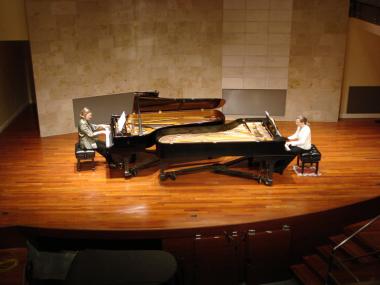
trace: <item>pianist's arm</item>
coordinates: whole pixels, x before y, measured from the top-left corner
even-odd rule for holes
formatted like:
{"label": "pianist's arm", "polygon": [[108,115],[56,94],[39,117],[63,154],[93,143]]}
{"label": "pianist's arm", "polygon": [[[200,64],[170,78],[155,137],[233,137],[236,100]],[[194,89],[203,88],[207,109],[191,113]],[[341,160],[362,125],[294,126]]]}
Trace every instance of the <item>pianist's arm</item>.
{"label": "pianist's arm", "polygon": [[299,138],[298,137],[300,131],[300,127],[298,127],[295,133],[287,138],[289,142],[290,141],[295,141]]}
{"label": "pianist's arm", "polygon": [[79,134],[81,137],[86,136],[91,138],[95,138],[98,134],[98,132],[93,132],[98,129],[95,124],[91,124],[91,127],[88,122],[87,124],[84,120],[83,122],[81,121],[79,125]]}

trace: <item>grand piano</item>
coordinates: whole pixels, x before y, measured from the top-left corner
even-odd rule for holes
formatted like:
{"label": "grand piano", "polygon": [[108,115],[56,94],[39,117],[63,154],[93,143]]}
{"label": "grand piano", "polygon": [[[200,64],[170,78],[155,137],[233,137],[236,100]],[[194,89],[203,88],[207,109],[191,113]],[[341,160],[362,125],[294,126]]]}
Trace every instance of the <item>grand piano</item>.
{"label": "grand piano", "polygon": [[[193,99],[187,98],[161,98],[156,90],[152,92],[135,92],[130,95],[134,96],[133,108],[129,114],[111,115],[110,132],[111,138],[110,140],[109,151],[114,161],[123,168],[125,177],[135,176],[138,170],[155,164],[159,159],[155,154],[154,150],[148,150],[156,144],[156,138],[159,131],[169,128],[174,129],[178,127],[205,126],[223,124],[225,121],[225,115],[217,109],[223,106],[225,101],[223,99],[203,98],[205,99],[197,98]],[[139,154],[148,153],[152,154],[153,158],[145,161],[139,161]],[[136,162],[137,157],[138,162],[131,168],[129,163]]]}
{"label": "grand piano", "polygon": [[[160,179],[165,180],[168,178],[174,179],[179,175],[206,170],[212,170],[217,173],[248,178],[256,180],[260,183],[267,185],[272,185],[273,181],[272,176],[273,172],[282,173],[292,160],[296,156],[290,152],[286,151],[285,146],[286,139],[282,136],[275,123],[272,117],[266,112],[265,118],[254,118],[238,119],[228,123],[210,126],[200,126],[184,127],[172,129],[163,129],[158,132],[156,136],[156,142],[157,154],[160,160]],[[184,167],[172,171],[166,170],[172,166],[192,161],[204,161],[203,165]],[[254,169],[254,172],[231,169],[231,167],[241,163],[246,160],[251,170]],[[224,163],[207,163],[208,158],[233,157],[231,160]]]}

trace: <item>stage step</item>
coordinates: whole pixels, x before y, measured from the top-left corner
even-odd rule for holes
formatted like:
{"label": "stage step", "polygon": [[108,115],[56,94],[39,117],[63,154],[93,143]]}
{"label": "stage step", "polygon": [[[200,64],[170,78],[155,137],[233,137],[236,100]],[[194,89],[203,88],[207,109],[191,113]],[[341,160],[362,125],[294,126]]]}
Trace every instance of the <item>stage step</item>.
{"label": "stage step", "polygon": [[[291,266],[292,270],[299,280],[304,284],[321,284],[320,282],[324,283],[325,278],[327,275],[328,263],[324,260],[319,255],[303,256],[304,264],[299,264]],[[351,263],[345,264],[360,281],[365,282],[377,280],[380,280],[380,261],[376,262],[361,264],[353,264]],[[350,284],[355,282],[355,280],[349,273],[338,266],[335,266],[331,272],[330,277],[330,282],[333,284]],[[380,281],[376,281],[376,284],[380,284]]]}
{"label": "stage step", "polygon": [[291,269],[302,284],[307,285],[323,285],[325,281],[321,279],[314,273],[304,264],[297,264],[291,266]]}
{"label": "stage step", "polygon": [[304,256],[303,259],[305,264],[324,281],[327,276],[328,266],[328,263],[322,259],[319,255],[315,254],[316,255]]}
{"label": "stage step", "polygon": [[[353,265],[348,267],[360,282],[364,282],[375,281],[379,284],[380,284],[380,262],[372,262],[374,263],[366,264],[359,264]],[[351,276],[349,275],[347,271],[339,270],[335,269],[332,273],[334,277],[336,283],[345,284],[354,283],[355,279]]]}
{"label": "stage step", "polygon": [[[344,231],[348,236],[350,235],[369,222],[371,220],[367,220],[362,222],[361,222],[346,226],[344,229]],[[380,220],[378,220],[374,222],[374,223],[364,230],[363,231],[363,232],[370,231],[380,231]]]}
{"label": "stage step", "polygon": [[[357,257],[362,255],[366,255],[368,252],[352,240],[350,240],[341,247],[342,251],[343,250],[348,254],[353,257]],[[342,235],[338,235],[331,237],[330,236],[330,240],[336,244],[338,244],[343,241],[346,237],[345,235],[341,234]],[[368,263],[376,261],[376,258],[370,256],[368,257],[363,257],[358,259],[359,262],[364,263]]]}
{"label": "stage step", "polygon": [[[324,245],[317,247],[318,252],[319,252],[324,259],[328,262],[333,248],[331,245]],[[337,257],[341,259],[344,259],[349,257],[351,257],[344,252],[342,251],[337,251],[335,255]]]}
{"label": "stage step", "polygon": [[[371,256],[366,255],[380,249],[380,221],[377,222],[354,237],[339,248],[335,253],[336,260],[331,269],[328,280],[329,284],[363,284],[369,285],[376,284],[380,284],[380,254]],[[317,249],[319,254],[308,255],[303,257],[304,263],[291,266],[292,270],[302,284],[324,284],[327,278],[328,267],[332,251],[335,246],[343,241],[354,232],[367,223],[368,221],[363,222],[351,225],[344,228],[345,234],[340,234],[328,238],[333,244],[320,245]],[[364,256],[356,260],[344,261],[350,258]]]}
{"label": "stage step", "polygon": [[360,242],[361,242],[367,246],[372,250],[374,251],[376,250],[380,250],[380,231],[370,231],[366,232],[363,232],[359,233],[357,237]]}
{"label": "stage step", "polygon": [[[328,262],[324,261],[319,255],[313,255],[309,256],[304,256],[304,261],[308,268],[312,270],[312,272],[316,274],[321,280],[326,280],[328,269]],[[345,271],[338,267],[334,266],[333,270],[331,271],[330,278],[330,282],[332,282],[336,284],[347,284],[353,281],[352,277]]]}

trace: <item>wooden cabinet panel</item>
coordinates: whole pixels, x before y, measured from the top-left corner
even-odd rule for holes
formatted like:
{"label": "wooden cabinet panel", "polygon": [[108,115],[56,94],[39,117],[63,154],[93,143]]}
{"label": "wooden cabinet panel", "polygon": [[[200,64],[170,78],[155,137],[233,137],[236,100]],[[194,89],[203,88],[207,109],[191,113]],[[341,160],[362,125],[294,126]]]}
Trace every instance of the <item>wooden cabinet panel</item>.
{"label": "wooden cabinet panel", "polygon": [[291,236],[291,232],[287,227],[286,229],[259,232],[251,231],[238,235],[236,231],[230,235],[226,234],[212,235],[198,235],[194,238],[179,238],[167,239],[163,241],[163,248],[173,254],[177,259],[182,284],[195,284],[199,285],[208,284],[229,285],[238,284],[244,281],[247,284],[258,284],[281,280],[289,277],[289,259]]}
{"label": "wooden cabinet panel", "polygon": [[163,250],[167,251],[174,255],[177,261],[178,268],[177,271],[177,279],[179,279],[179,284],[190,285],[196,284],[194,280],[195,275],[194,254],[194,238],[190,237],[186,238],[177,238],[163,239],[162,244]]}
{"label": "wooden cabinet panel", "polygon": [[217,235],[215,236],[197,236],[195,240],[195,284],[216,284],[223,285],[221,284],[231,285],[239,283],[239,253],[238,248],[239,246],[237,237],[229,237],[225,235]]}
{"label": "wooden cabinet panel", "polygon": [[281,279],[281,277],[286,278],[288,277],[289,259],[291,232],[288,228],[283,230],[268,231],[256,233],[252,231],[249,232],[246,239],[246,274],[245,278],[247,284],[257,284],[269,282]]}

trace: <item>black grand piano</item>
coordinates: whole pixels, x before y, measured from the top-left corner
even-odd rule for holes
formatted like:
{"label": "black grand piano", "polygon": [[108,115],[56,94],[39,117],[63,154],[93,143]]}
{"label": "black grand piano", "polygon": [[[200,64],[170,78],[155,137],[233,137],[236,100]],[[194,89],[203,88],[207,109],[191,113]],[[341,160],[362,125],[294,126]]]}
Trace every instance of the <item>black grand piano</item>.
{"label": "black grand piano", "polygon": [[[113,159],[124,171],[125,177],[135,176],[138,170],[155,164],[159,159],[155,154],[154,150],[149,150],[149,148],[154,147],[159,130],[170,128],[213,125],[223,124],[225,120],[224,114],[215,108],[222,107],[225,101],[223,99],[205,98],[161,98],[158,91],[152,92],[135,92],[130,95],[134,96],[133,108],[129,114],[112,115],[110,124],[111,128],[112,144],[108,149]],[[153,158],[145,161],[139,161],[139,154],[148,153],[152,154]],[[137,162],[133,167],[129,167],[131,162],[136,162],[137,157]]]}
{"label": "black grand piano", "polygon": [[[294,159],[295,155],[285,149],[286,138],[282,137],[273,119],[267,112],[265,118],[256,118],[238,119],[225,124],[210,126],[199,126],[185,127],[173,129],[164,129],[157,133],[156,140],[157,154],[160,160],[160,179],[165,180],[168,178],[174,179],[179,175],[206,170],[212,170],[217,173],[254,179],[267,185],[272,185],[273,181],[272,176],[273,172],[282,173],[292,160]],[[201,161],[205,161],[203,165],[185,167],[178,170],[170,171],[167,170],[170,166],[191,161]],[[253,174],[251,171],[242,171],[231,169],[231,167],[245,160],[248,160],[248,165],[255,170]],[[207,159],[217,157],[233,157],[230,161],[223,163],[207,163]],[[251,166],[256,165],[256,168]]]}

